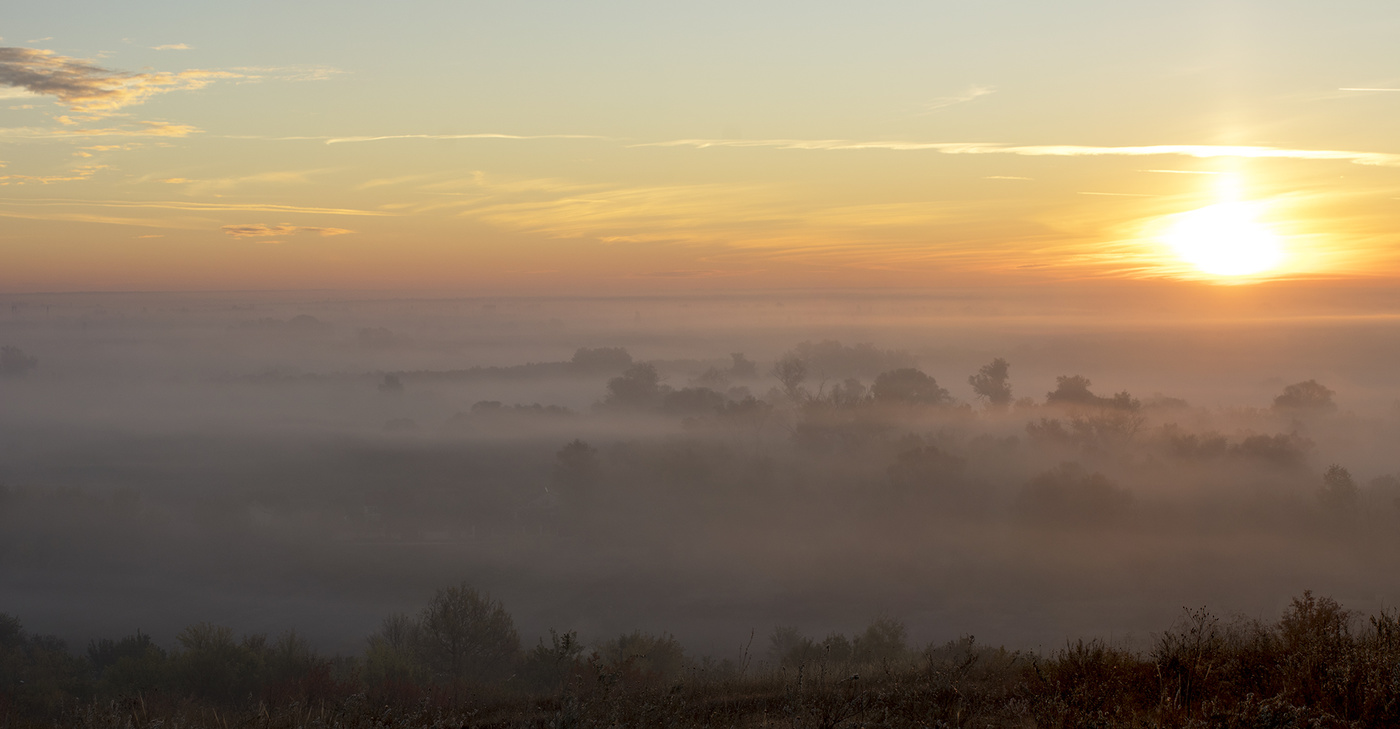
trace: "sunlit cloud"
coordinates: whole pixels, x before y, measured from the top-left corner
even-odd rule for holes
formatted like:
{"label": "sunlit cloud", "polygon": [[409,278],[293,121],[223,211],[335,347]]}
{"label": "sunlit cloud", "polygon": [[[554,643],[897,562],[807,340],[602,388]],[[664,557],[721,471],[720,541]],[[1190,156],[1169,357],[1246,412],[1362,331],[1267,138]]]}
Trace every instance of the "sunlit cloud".
{"label": "sunlit cloud", "polygon": [[16,174],[8,175],[0,175],[0,186],[31,184],[49,184],[61,182],[83,181],[91,179],[98,171],[110,168],[106,165],[86,165],[75,169],[65,174],[46,176]]}
{"label": "sunlit cloud", "polygon": [[0,206],[10,206],[36,208],[51,207],[91,207],[168,210],[191,212],[254,212],[379,217],[397,215],[393,212],[387,211],[316,207],[257,203],[230,203],[187,201],[142,201],[47,198],[0,199]]}
{"label": "sunlit cloud", "polygon": [[300,226],[285,224],[278,225],[256,224],[223,225],[221,229],[226,234],[235,238],[257,238],[311,234],[327,237],[354,233],[355,231],[347,229],[330,227]]}
{"label": "sunlit cloud", "polygon": [[201,131],[195,126],[155,121],[144,121],[124,126],[96,128],[81,128],[61,127],[57,128],[25,127],[0,128],[0,138],[41,140],[50,139],[97,137],[156,137],[177,138],[186,137]]}
{"label": "sunlit cloud", "polygon": [[0,85],[20,88],[38,94],[52,96],[75,112],[103,115],[111,114],[124,107],[141,104],[153,96],[171,91],[200,89],[218,79],[240,78],[241,74],[224,71],[190,70],[175,73],[167,72],[134,73],[103,68],[83,60],[59,55],[47,50],[16,47],[0,47]]}
{"label": "sunlit cloud", "polygon": [[292,82],[300,82],[323,81],[345,73],[343,70],[328,66],[318,65],[301,65],[297,66],[262,67],[254,66],[235,67],[232,70],[238,73],[241,81],[249,81],[272,80]]}
{"label": "sunlit cloud", "polygon": [[1056,157],[1159,156],[1183,156],[1197,158],[1240,158],[1342,161],[1371,166],[1400,166],[1400,154],[1356,151],[1295,149],[1263,146],[1209,145],[1094,146],[1070,145],[1014,145],[984,143],[824,140],[780,139],[755,140],[704,139],[683,139],[661,142],[639,143],[633,147],[690,147],[701,148],[724,147],[827,151],[865,150],[930,151],[946,154],[1044,156]]}
{"label": "sunlit cloud", "polygon": [[191,50],[193,46],[183,43],[177,43],[175,44],[167,44],[151,47],[152,50]]}
{"label": "sunlit cloud", "polygon": [[478,133],[474,134],[414,134],[346,137],[324,138],[326,144],[333,144],[413,139],[434,140],[498,139],[507,140],[583,139],[607,139],[603,137],[592,135],[517,135],[493,133]]}

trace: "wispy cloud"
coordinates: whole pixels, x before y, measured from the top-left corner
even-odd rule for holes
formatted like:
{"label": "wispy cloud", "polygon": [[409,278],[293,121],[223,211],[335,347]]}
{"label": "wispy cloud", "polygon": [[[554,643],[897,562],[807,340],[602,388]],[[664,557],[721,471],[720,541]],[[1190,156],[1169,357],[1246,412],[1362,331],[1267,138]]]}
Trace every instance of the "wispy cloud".
{"label": "wispy cloud", "polygon": [[218,79],[240,78],[241,74],[225,71],[191,70],[179,72],[129,72],[103,68],[85,60],[62,56],[47,50],[4,46],[0,51],[0,85],[24,89],[33,93],[52,96],[75,112],[99,116],[111,114],[124,107],[141,104],[153,96],[171,91],[199,89]]}
{"label": "wispy cloud", "polygon": [[1089,146],[1077,145],[1011,145],[995,143],[877,141],[779,139],[757,140],[705,139],[682,139],[660,142],[641,143],[630,145],[636,147],[689,147],[702,148],[722,147],[833,151],[860,150],[931,151],[946,154],[962,154],[1076,157],[1115,156],[1183,156],[1197,158],[1219,158],[1223,157],[1345,161],[1363,165],[1384,166],[1400,166],[1400,154],[1338,150],[1311,150],[1262,146],[1212,145]]}
{"label": "wispy cloud", "polygon": [[56,128],[24,127],[0,128],[0,139],[50,139],[73,138],[119,137],[159,137],[176,138],[189,136],[200,132],[199,128],[189,125],[155,121],[143,121],[123,126],[95,128],[73,128],[69,126]]}
{"label": "wispy cloud", "polygon": [[345,73],[342,69],[321,65],[297,65],[295,66],[261,67],[249,66],[232,68],[246,81],[272,80],[294,82],[323,81]]}
{"label": "wispy cloud", "polygon": [[17,174],[7,175],[0,175],[0,186],[31,184],[49,184],[59,182],[79,181],[91,179],[99,171],[110,167],[106,165],[86,165],[75,168],[66,174],[43,176]]}
{"label": "wispy cloud", "polygon": [[996,88],[989,86],[972,85],[965,91],[958,95],[936,98],[924,104],[919,116],[928,114],[943,108],[972,101],[978,98],[996,93]]}
{"label": "wispy cloud", "polygon": [[1143,169],[1139,172],[1171,174],[1209,175],[1217,175],[1221,173],[1216,171],[1194,170],[1153,169]]}
{"label": "wispy cloud", "polygon": [[235,238],[257,238],[286,236],[302,234],[313,234],[324,237],[355,233],[348,229],[329,227],[299,226],[288,224],[272,225],[260,224],[246,224],[226,225],[221,227],[224,233]]}
{"label": "wispy cloud", "polygon": [[193,46],[183,43],[177,43],[175,44],[167,44],[151,47],[152,50],[191,50]]}
{"label": "wispy cloud", "polygon": [[1028,181],[1033,179],[1033,178],[1021,176],[1011,176],[996,175],[992,176],[987,176],[983,179],[1003,180],[1007,180]]}
{"label": "wispy cloud", "polygon": [[1339,91],[1352,92],[1400,92],[1400,88],[1387,88],[1373,87],[1369,88],[1365,87],[1343,87],[1338,89]]}
{"label": "wispy cloud", "polygon": [[517,135],[493,133],[477,133],[475,134],[411,134],[372,136],[338,137],[325,139],[326,144],[333,144],[413,139],[435,140],[490,139],[516,140],[577,139],[607,139],[603,137],[592,135]]}
{"label": "wispy cloud", "polygon": [[192,212],[256,212],[290,214],[307,214],[349,216],[395,216],[395,212],[370,210],[314,207],[256,203],[233,203],[174,201],[153,201],[91,200],[64,198],[36,198],[10,199],[0,198],[0,206],[15,206],[31,208],[62,207],[94,207],[128,209],[153,209]]}

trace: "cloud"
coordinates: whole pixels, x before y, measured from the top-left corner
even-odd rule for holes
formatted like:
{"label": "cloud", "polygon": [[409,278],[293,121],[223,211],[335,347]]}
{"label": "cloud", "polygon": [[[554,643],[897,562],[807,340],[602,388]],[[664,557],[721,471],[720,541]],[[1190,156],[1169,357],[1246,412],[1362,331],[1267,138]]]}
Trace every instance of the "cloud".
{"label": "cloud", "polygon": [[1373,88],[1351,87],[1338,88],[1339,91],[1354,92],[1400,92],[1400,88]]}
{"label": "cloud", "polygon": [[1228,157],[1342,161],[1371,166],[1400,166],[1400,154],[1338,150],[1316,150],[1283,148],[1263,146],[1219,145],[1084,146],[1080,145],[1009,145],[997,143],[876,141],[779,139],[757,140],[703,139],[682,139],[629,145],[635,147],[692,147],[701,149],[715,147],[765,148],[791,150],[835,151],[862,150],[930,151],[948,154],[965,154],[1076,157],[1111,156],[1183,156],[1197,158],[1213,158]]}
{"label": "cloud", "polygon": [[147,202],[116,200],[100,200],[27,198],[23,200],[10,200],[0,199],[0,205],[14,205],[29,208],[64,207],[98,207],[128,209],[154,209],[193,212],[228,211],[291,214],[337,215],[346,216],[393,216],[397,213],[384,211],[307,207],[274,204],[171,201],[151,201]]}
{"label": "cloud", "polygon": [[552,139],[605,139],[607,138],[591,135],[516,135],[491,133],[479,133],[475,134],[411,134],[330,138],[325,140],[327,145],[332,144],[409,139],[450,140],[469,139],[537,140]]}
{"label": "cloud", "polygon": [[919,115],[924,115],[940,109],[974,100],[978,98],[996,93],[995,87],[973,85],[961,94],[953,96],[936,98],[923,105],[923,110]]}
{"label": "cloud", "polygon": [[99,171],[110,167],[107,165],[87,165],[76,168],[64,175],[43,176],[25,175],[0,175],[0,186],[19,185],[32,183],[41,184],[49,184],[59,182],[81,181],[90,179]]}
{"label": "cloud", "polygon": [[1013,180],[1028,181],[1033,179],[1033,178],[1021,176],[1007,176],[998,175],[994,176],[987,176],[983,179],[1006,180]]}
{"label": "cloud", "polygon": [[300,65],[298,66],[264,67],[236,67],[232,70],[237,72],[246,80],[256,81],[267,79],[292,82],[323,81],[346,72],[333,67],[317,65]]}
{"label": "cloud", "polygon": [[226,234],[235,238],[258,238],[293,235],[305,233],[315,234],[324,237],[354,233],[355,231],[341,228],[325,227],[299,226],[287,224],[276,225],[258,224],[242,224],[238,225],[226,225],[221,228]]}
{"label": "cloud", "polygon": [[167,44],[151,47],[152,50],[191,50],[192,47],[184,43],[178,43],[176,44]]}
{"label": "cloud", "polygon": [[47,50],[16,47],[0,47],[0,85],[23,89],[36,94],[52,96],[75,112],[98,115],[109,115],[124,107],[141,104],[153,96],[171,91],[199,89],[218,79],[241,78],[241,74],[224,71],[189,70],[176,73],[166,72],[134,73],[103,68],[83,60],[62,56]]}

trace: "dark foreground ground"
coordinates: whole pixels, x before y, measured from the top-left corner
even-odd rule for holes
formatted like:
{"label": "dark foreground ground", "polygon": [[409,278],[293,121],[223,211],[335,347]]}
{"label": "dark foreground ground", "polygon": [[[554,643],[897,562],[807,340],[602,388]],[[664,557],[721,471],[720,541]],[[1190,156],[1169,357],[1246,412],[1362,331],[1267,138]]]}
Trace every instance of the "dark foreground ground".
{"label": "dark foreground ground", "polygon": [[[500,606],[464,587],[445,589],[419,617],[388,619],[362,658],[319,658],[291,634],[271,643],[256,635],[235,642],[227,630],[204,624],[182,632],[179,649],[167,653],[139,635],[93,643],[81,658],[53,639],[27,635],[8,617],[0,634],[0,727],[767,727],[1195,727],[1371,727],[1400,725],[1400,615],[1385,613],[1364,619],[1329,599],[1305,593],[1275,622],[1220,619],[1203,610],[1187,612],[1143,653],[1094,642],[1075,642],[1047,656],[986,647],[969,638],[919,650],[905,646],[902,625],[881,620],[853,638],[833,634],[820,642],[781,627],[771,635],[763,661],[698,661],[686,657],[673,638],[636,633],[586,651],[569,633],[523,652]],[[446,618],[489,626],[444,651],[440,627],[453,606],[467,610]]]}

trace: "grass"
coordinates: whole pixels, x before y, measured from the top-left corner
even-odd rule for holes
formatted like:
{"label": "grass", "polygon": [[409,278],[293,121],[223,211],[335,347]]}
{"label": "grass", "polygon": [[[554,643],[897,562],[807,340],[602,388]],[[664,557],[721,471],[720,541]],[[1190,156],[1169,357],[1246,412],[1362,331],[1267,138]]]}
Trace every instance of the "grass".
{"label": "grass", "polygon": [[841,727],[1205,727],[1246,728],[1400,726],[1400,616],[1385,612],[1364,620],[1329,598],[1303,593],[1276,622],[1221,619],[1203,609],[1187,611],[1144,652],[1135,652],[1098,641],[1076,641],[1045,656],[978,645],[971,637],[916,651],[897,646],[878,658],[833,657],[832,642],[802,644],[764,670],[708,661],[662,671],[640,654],[605,660],[597,653],[575,656],[551,687],[527,689],[516,677],[485,685],[443,681],[365,680],[351,662],[316,661],[300,675],[286,675],[238,700],[198,698],[172,687],[118,696],[66,695],[43,716],[16,712],[15,691],[0,692],[0,727],[78,727],[96,729],[258,728],[263,729],[376,729],[432,727],[514,729],[633,727],[780,727],[826,729]]}

